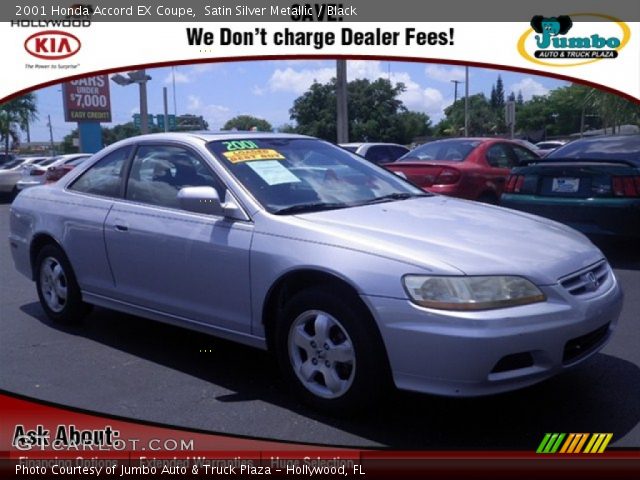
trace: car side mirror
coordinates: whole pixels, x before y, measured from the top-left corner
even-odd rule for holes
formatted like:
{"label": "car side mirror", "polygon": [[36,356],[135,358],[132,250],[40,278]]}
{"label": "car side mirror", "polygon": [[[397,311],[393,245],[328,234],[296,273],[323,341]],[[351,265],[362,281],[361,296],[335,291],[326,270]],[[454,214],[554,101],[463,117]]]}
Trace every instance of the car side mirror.
{"label": "car side mirror", "polygon": [[181,208],[187,211],[211,215],[222,216],[226,218],[238,220],[250,220],[244,212],[238,205],[228,191],[225,203],[222,203],[215,188],[208,186],[197,186],[195,187],[185,187],[179,190],[177,197]]}

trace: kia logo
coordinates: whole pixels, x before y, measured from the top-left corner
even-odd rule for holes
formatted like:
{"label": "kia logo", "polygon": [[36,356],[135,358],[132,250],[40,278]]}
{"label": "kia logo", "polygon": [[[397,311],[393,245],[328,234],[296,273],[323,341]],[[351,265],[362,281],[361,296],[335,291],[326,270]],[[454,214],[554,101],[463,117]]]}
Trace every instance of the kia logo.
{"label": "kia logo", "polygon": [[58,60],[70,57],[78,52],[81,47],[81,42],[76,36],[67,32],[55,30],[49,30],[36,33],[28,37],[24,43],[25,50],[31,55],[35,57],[47,60]]}

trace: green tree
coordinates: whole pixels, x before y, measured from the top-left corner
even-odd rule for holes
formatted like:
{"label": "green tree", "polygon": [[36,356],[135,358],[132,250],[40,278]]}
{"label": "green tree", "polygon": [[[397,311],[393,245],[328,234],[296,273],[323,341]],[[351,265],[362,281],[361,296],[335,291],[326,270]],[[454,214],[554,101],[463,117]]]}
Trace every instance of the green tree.
{"label": "green tree", "polygon": [[[490,103],[482,92],[478,94],[472,95],[468,98],[469,108],[469,135],[473,136],[494,135],[497,131],[497,126],[496,115]],[[451,135],[456,136],[464,134],[464,120],[465,100],[463,98],[446,108],[444,111]]]}
{"label": "green tree", "polygon": [[24,130],[28,127],[28,123],[37,119],[37,107],[36,96],[31,92],[20,97],[18,97],[0,105],[0,140],[4,142],[4,148],[5,154],[8,154],[10,141],[15,142],[19,141],[19,133],[21,129]]}
{"label": "green tree", "polygon": [[[128,122],[123,124],[119,124],[112,127],[102,127],[102,141],[104,146],[110,145],[118,141],[142,134],[139,129],[133,122]],[[74,129],[71,133],[65,136],[62,143],[62,149],[64,153],[73,153],[78,152],[78,148],[73,145],[74,138],[78,138],[78,130]],[[157,125],[150,125],[149,128],[150,133],[158,133],[162,131]]]}
{"label": "green tree", "polygon": [[248,131],[255,130],[265,132],[269,132],[273,130],[272,126],[268,121],[249,115],[239,115],[227,121],[223,126],[223,130],[232,130],[234,129],[244,131]]}
{"label": "green tree", "polygon": [[[429,134],[431,123],[429,118],[425,113],[409,112],[398,97],[406,88],[401,82],[395,85],[384,78],[371,81],[367,79],[358,79],[347,84],[349,127],[349,138],[353,141],[384,141],[409,144],[414,137]],[[309,90],[295,100],[290,112],[291,119],[296,121],[298,133],[311,135],[336,142],[336,108],[335,79],[325,84],[314,83]]]}
{"label": "green tree", "polygon": [[299,133],[314,136],[328,140],[336,141],[336,112],[335,79],[332,79],[329,83],[323,84],[314,82],[306,92],[295,100],[293,106],[289,111],[291,119],[296,121],[297,125],[296,129]]}

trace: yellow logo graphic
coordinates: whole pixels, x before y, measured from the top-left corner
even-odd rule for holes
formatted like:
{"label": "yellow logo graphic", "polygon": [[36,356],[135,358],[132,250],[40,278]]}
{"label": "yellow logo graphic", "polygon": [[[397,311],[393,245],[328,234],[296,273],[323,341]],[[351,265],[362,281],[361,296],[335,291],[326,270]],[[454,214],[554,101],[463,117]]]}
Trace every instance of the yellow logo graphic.
{"label": "yellow logo graphic", "polygon": [[[534,17],[531,23],[532,27],[526,30],[520,37],[517,44],[517,48],[520,55],[527,60],[539,65],[555,67],[567,67],[585,65],[606,59],[616,58],[621,50],[628,44],[631,34],[629,26],[619,19],[605,14],[589,13],[576,13],[568,16],[545,18],[538,16]],[[612,22],[621,32],[614,35],[608,36],[594,30],[599,27],[610,31]],[[569,31],[574,24],[571,19],[582,18],[599,19],[599,22],[587,21],[578,23],[578,28]],[[589,26],[589,30],[585,30],[585,26]],[[535,32],[540,34],[532,37]],[[575,30],[582,30],[578,34]]]}

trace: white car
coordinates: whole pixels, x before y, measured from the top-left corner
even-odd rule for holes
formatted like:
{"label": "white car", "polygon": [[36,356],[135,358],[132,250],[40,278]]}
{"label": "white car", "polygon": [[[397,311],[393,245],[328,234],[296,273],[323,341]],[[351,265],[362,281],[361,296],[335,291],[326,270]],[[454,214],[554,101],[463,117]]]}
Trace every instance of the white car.
{"label": "white car", "polygon": [[344,144],[340,144],[341,147],[351,152],[359,155],[374,163],[379,165],[393,162],[409,151],[407,147],[398,144],[390,143],[348,143]]}
{"label": "white car", "polygon": [[22,190],[26,188],[41,185],[45,183],[46,173],[49,168],[65,165],[79,159],[89,158],[92,154],[68,154],[47,158],[39,162],[34,162],[21,168],[22,174],[21,179],[15,184],[18,191]]}
{"label": "white car", "polygon": [[17,189],[16,185],[22,176],[22,168],[37,162],[44,161],[49,157],[18,157],[3,165],[0,169],[0,193],[5,194],[17,194]]}

